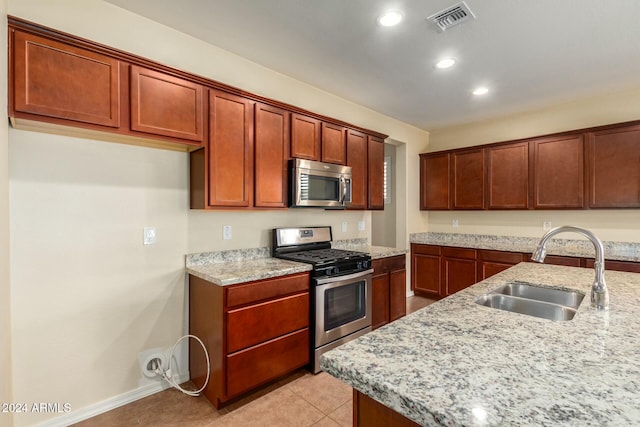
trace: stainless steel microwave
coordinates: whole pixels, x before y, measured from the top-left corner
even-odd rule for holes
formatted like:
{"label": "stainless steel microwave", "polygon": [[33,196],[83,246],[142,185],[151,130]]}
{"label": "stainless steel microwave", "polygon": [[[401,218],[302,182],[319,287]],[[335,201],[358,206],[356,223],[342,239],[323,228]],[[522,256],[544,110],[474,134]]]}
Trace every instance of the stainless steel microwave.
{"label": "stainless steel microwave", "polygon": [[333,209],[343,209],[349,206],[351,202],[352,174],[352,167],[301,159],[290,160],[290,207],[319,207]]}

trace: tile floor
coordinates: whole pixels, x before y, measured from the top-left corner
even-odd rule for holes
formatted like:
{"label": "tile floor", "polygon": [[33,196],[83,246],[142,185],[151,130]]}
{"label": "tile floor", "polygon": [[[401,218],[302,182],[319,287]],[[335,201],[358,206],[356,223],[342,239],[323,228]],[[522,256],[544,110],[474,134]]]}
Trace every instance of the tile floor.
{"label": "tile floor", "polygon": [[[290,426],[294,427],[309,426],[327,427],[334,426],[352,426],[352,388],[344,383],[325,373],[313,375],[304,370],[299,370],[276,383],[257,391],[241,400],[218,411],[203,397],[189,397],[174,389],[169,389],[76,424],[81,427],[124,426],[193,426],[198,427],[253,426]],[[411,313],[428,305],[435,300],[415,296],[407,298],[407,314]]]}

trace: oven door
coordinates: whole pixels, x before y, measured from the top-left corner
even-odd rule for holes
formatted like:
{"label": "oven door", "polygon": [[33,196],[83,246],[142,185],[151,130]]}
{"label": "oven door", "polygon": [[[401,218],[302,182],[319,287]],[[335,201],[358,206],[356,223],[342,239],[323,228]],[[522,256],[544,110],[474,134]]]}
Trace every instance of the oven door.
{"label": "oven door", "polygon": [[315,344],[316,348],[341,338],[352,333],[371,326],[372,296],[372,269],[345,276],[315,279]]}

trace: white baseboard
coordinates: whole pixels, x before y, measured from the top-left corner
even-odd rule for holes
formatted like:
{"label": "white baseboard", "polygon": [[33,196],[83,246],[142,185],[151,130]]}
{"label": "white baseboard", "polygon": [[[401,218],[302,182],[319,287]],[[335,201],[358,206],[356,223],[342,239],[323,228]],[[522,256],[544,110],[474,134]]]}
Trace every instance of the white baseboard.
{"label": "white baseboard", "polygon": [[411,297],[415,295],[414,292],[415,291],[409,290],[406,293],[406,297],[409,298],[407,297]]}
{"label": "white baseboard", "polygon": [[[143,386],[120,395],[115,396],[94,404],[58,417],[43,422],[36,425],[36,427],[65,427],[77,423],[119,407],[133,402],[172,387],[165,381],[158,381],[158,382]],[[182,374],[175,380],[180,384],[189,380],[189,374]]]}

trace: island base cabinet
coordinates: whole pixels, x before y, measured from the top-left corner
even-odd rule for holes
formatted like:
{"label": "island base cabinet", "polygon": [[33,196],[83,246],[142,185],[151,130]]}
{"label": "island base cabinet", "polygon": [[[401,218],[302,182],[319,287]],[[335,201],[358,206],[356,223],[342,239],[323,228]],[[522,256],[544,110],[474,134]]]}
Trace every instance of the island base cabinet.
{"label": "island base cabinet", "polygon": [[353,425],[364,427],[420,427],[418,424],[393,410],[385,406],[364,394],[354,389],[353,394]]}

